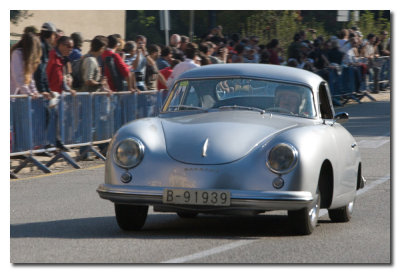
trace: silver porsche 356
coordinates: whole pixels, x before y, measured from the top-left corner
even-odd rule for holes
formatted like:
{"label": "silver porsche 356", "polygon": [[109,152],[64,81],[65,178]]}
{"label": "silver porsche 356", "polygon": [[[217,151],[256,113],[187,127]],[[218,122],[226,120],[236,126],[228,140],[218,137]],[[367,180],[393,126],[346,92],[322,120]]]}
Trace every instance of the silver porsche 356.
{"label": "silver porsche 356", "polygon": [[181,217],[194,217],[200,213],[221,214],[244,213],[261,213],[272,210],[287,210],[291,225],[298,234],[311,234],[316,227],[320,208],[327,208],[332,222],[347,222],[351,218],[357,190],[364,186],[359,149],[355,140],[341,124],[348,119],[347,113],[335,113],[326,81],[316,74],[299,69],[273,65],[253,64],[220,64],[201,67],[183,73],[175,83],[158,117],[138,119],[123,126],[114,136],[109,146],[105,170],[105,182],[96,189],[101,198],[114,202],[117,223],[122,230],[137,230],[143,228],[150,205],[157,212],[175,212]]}

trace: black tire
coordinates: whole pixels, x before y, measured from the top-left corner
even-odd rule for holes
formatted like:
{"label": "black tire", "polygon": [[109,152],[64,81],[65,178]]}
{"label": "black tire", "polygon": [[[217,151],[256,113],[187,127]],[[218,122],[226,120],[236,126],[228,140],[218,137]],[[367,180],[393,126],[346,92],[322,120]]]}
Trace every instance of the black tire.
{"label": "black tire", "polygon": [[330,218],[332,222],[349,222],[352,216],[353,212],[354,204],[354,199],[353,201],[346,205],[346,206],[335,209],[330,209],[328,210],[329,218]]}
{"label": "black tire", "polygon": [[198,214],[197,212],[181,211],[176,213],[178,214],[177,215],[182,218],[195,218]]}
{"label": "black tire", "polygon": [[296,234],[301,235],[308,235],[312,233],[317,225],[320,207],[320,203],[321,199],[319,191],[317,195],[316,194],[317,199],[311,207],[293,211],[288,211],[289,220],[293,230]]}
{"label": "black tire", "polygon": [[129,205],[123,204],[114,204],[115,208],[116,219],[119,226],[122,230],[132,231],[139,230],[143,227],[146,220],[148,212],[148,206]]}

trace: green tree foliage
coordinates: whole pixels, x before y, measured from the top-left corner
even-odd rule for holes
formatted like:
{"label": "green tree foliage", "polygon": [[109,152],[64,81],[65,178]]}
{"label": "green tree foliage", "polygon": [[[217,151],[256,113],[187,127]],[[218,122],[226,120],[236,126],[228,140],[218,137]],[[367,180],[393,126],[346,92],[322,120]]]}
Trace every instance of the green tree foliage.
{"label": "green tree foliage", "polygon": [[382,30],[387,30],[390,34],[390,21],[386,18],[383,17],[383,11],[379,11],[377,14],[370,11],[365,11],[360,15],[360,19],[358,23],[359,24],[353,24],[359,26],[360,30],[365,36],[371,33],[375,34],[379,34]]}
{"label": "green tree foliage", "polygon": [[286,50],[292,41],[295,34],[301,30],[306,30],[306,39],[312,40],[313,38],[312,34],[307,29],[315,29],[318,35],[326,35],[324,27],[321,23],[317,22],[315,18],[310,18],[305,22],[299,11],[260,11],[257,13],[252,15],[247,18],[245,27],[242,32],[242,36],[250,36],[254,35],[260,37],[260,44],[266,44],[273,39],[278,39],[281,47]]}
{"label": "green tree foliage", "polygon": [[145,35],[151,43],[162,43],[161,37],[159,31],[159,15],[158,11],[127,11],[126,34],[126,40],[134,40],[137,35]]}
{"label": "green tree foliage", "polygon": [[10,10],[10,21],[12,24],[19,25],[17,24],[23,20],[23,19],[27,19],[27,18],[32,16],[33,15],[26,10]]}
{"label": "green tree foliage", "polygon": [[[358,22],[352,21],[346,23],[336,22],[337,10],[313,10],[309,11],[281,10],[220,10],[216,11],[200,10],[194,11],[194,29],[195,41],[198,42],[209,32],[211,28],[217,25],[223,26],[223,34],[229,37],[234,33],[239,33],[242,37],[254,35],[259,36],[261,44],[265,44],[274,38],[278,39],[282,48],[286,50],[288,46],[292,41],[295,33],[301,30],[305,30],[307,34],[306,39],[312,40],[313,36],[306,30],[315,28],[317,36],[321,35],[325,38],[335,35],[343,28],[349,28],[353,26],[358,26],[364,35],[371,33],[377,34],[382,30],[390,31],[390,11],[360,11],[360,17]],[[159,13],[158,9],[150,11],[127,11],[127,19],[126,36],[127,40],[133,39],[139,34],[145,35],[150,43],[165,44],[165,32],[160,30]],[[168,34],[176,33],[189,36],[190,10],[172,10],[170,13],[170,24],[171,28]],[[215,14],[215,18],[211,16]]]}

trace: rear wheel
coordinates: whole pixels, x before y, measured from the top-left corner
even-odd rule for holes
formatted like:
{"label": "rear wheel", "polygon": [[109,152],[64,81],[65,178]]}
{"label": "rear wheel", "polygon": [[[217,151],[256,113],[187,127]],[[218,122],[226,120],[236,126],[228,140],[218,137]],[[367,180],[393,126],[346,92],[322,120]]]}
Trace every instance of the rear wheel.
{"label": "rear wheel", "polygon": [[320,207],[320,200],[321,200],[319,192],[317,192],[316,199],[311,207],[301,209],[301,210],[292,211],[288,211],[288,214],[291,225],[294,230],[296,234],[303,235],[307,235],[311,234],[317,225]]}
{"label": "rear wheel", "polygon": [[349,222],[352,216],[354,207],[354,200],[349,203],[346,206],[335,209],[331,209],[327,211],[332,222]]}
{"label": "rear wheel", "polygon": [[147,217],[148,211],[148,206],[129,205],[123,204],[114,204],[115,208],[116,219],[118,224],[121,229],[129,231],[140,230],[143,226]]}

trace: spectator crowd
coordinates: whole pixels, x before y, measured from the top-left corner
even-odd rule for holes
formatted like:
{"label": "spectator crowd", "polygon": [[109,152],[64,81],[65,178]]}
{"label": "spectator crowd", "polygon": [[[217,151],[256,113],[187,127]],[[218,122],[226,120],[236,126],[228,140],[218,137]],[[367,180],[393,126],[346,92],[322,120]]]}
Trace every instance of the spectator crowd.
{"label": "spectator crowd", "polygon": [[317,73],[329,81],[328,68],[344,65],[358,67],[365,75],[370,67],[370,63],[378,56],[390,56],[390,39],[386,30],[377,35],[369,33],[365,38],[357,27],[342,30],[338,35],[327,39],[322,36],[318,36],[315,30],[300,31],[294,35],[293,41],[285,51],[281,46],[278,39],[272,39],[266,44],[260,44],[258,36],[242,37],[238,34],[234,34],[229,37],[223,35],[221,26],[215,27],[197,43],[190,41],[189,37],[177,34],[170,35],[169,46],[147,43],[147,38],[143,35],[138,35],[134,41],[126,41],[118,34],[106,36],[98,35],[91,39],[89,53],[82,52],[83,36],[77,32],[67,36],[51,22],[45,22],[39,31],[34,26],[26,27],[20,41],[11,48],[11,75],[10,94],[28,94],[35,98],[39,94],[50,100],[56,98],[61,92],[66,91],[74,95],[79,91],[90,92],[102,91],[111,94],[117,91],[139,92],[149,90],[169,89],[182,72],[204,65],[228,63],[260,63],[290,66],[308,70]]}
{"label": "spectator crowd", "polygon": [[[341,67],[343,65],[362,72],[361,78],[369,73],[379,73],[379,69],[373,65],[374,58],[381,56],[390,56],[390,38],[385,30],[378,35],[368,34],[365,38],[358,28],[344,29],[337,35],[327,39],[317,35],[315,30],[300,31],[294,35],[292,43],[284,50],[277,39],[272,39],[266,44],[261,44],[258,36],[242,37],[238,34],[234,34],[229,37],[223,35],[221,26],[215,27],[197,43],[190,41],[189,37],[177,34],[172,34],[168,45],[148,44],[147,39],[144,35],[138,35],[135,40],[125,41],[118,33],[107,36],[98,35],[90,39],[90,48],[88,52],[81,52],[84,39],[79,31],[67,36],[51,22],[47,22],[42,25],[40,30],[33,26],[26,27],[20,40],[11,47],[10,74],[10,95],[29,94],[34,100],[40,93],[48,102],[48,112],[57,107],[60,94],[68,91],[73,97],[78,92],[107,92],[110,97],[113,92],[124,91],[136,92],[161,90],[171,88],[177,78],[185,71],[204,65],[231,63],[259,63],[290,66],[308,70],[318,74],[329,82],[329,69]],[[56,142],[52,144],[64,151],[68,150],[61,141],[59,126],[57,121]],[[355,77],[356,90],[360,87],[361,77]],[[46,118],[46,131],[49,123]]]}

